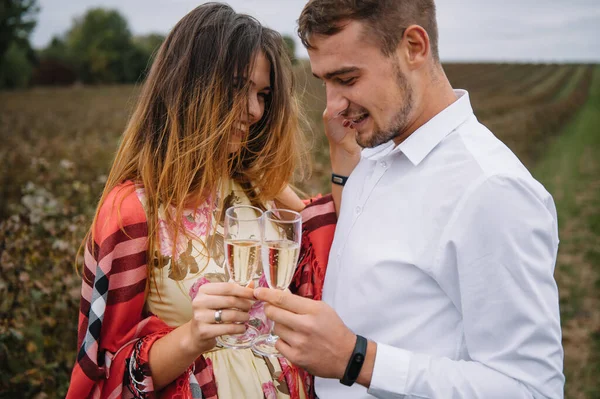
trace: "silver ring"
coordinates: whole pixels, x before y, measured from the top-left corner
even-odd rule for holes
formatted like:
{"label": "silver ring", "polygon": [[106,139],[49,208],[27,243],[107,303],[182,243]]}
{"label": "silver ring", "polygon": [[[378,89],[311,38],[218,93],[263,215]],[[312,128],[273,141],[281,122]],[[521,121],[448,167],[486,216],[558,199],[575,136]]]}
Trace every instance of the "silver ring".
{"label": "silver ring", "polygon": [[222,319],[222,310],[218,309],[220,310],[215,311],[214,319],[216,324],[221,324],[223,322]]}

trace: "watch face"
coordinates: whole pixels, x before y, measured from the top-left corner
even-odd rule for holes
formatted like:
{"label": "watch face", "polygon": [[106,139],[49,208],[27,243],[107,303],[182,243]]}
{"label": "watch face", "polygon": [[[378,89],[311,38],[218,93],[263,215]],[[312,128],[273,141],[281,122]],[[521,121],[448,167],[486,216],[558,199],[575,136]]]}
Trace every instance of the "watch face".
{"label": "watch face", "polygon": [[362,355],[359,353],[353,357],[351,367],[348,373],[349,377],[354,381],[357,378],[361,368],[364,359]]}

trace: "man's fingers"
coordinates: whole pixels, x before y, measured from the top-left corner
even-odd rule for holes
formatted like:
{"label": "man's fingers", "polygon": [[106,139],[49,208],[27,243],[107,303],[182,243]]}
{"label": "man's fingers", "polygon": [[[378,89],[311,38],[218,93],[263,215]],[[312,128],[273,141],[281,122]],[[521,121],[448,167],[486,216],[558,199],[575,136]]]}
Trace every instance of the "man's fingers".
{"label": "man's fingers", "polygon": [[254,295],[256,299],[264,301],[272,305],[289,311],[298,314],[309,314],[315,307],[316,302],[312,300],[305,298],[283,291],[274,289],[262,288],[258,288],[254,290]]}
{"label": "man's fingers", "polygon": [[302,315],[297,314],[289,311],[272,305],[266,304],[265,307],[265,314],[269,320],[273,321],[277,324],[281,324],[295,330],[301,330],[303,323]]}
{"label": "man's fingers", "polygon": [[292,346],[298,342],[300,338],[300,334],[287,326],[283,324],[275,322],[274,325],[273,333],[278,336],[286,342]]}
{"label": "man's fingers", "polygon": [[276,349],[287,359],[293,362],[294,364],[294,360],[292,355],[293,351],[293,349],[285,340],[280,337],[277,341],[275,345]]}

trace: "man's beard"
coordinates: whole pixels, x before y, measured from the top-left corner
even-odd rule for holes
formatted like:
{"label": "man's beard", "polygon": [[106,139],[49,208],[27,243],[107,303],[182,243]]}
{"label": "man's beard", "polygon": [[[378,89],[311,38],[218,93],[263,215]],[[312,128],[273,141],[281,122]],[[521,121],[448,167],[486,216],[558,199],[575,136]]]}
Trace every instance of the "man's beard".
{"label": "man's beard", "polygon": [[413,107],[412,88],[408,83],[406,78],[398,68],[396,76],[397,87],[402,91],[404,98],[403,104],[400,110],[395,115],[390,127],[383,130],[374,130],[369,137],[362,136],[357,133],[356,136],[356,140],[359,145],[364,148],[372,148],[384,143],[388,142],[401,135],[408,125],[408,119]]}

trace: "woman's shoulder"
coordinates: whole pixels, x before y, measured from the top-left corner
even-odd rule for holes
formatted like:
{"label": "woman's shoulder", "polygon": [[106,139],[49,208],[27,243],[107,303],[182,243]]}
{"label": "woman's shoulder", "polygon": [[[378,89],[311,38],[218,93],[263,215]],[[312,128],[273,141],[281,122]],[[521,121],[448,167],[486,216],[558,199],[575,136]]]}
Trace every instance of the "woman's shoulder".
{"label": "woman's shoulder", "polygon": [[99,227],[101,235],[105,237],[119,230],[127,229],[128,230],[137,228],[147,230],[147,221],[145,212],[142,204],[136,192],[137,186],[131,181],[126,181],[117,185],[108,193],[100,207],[98,218],[97,228]]}

